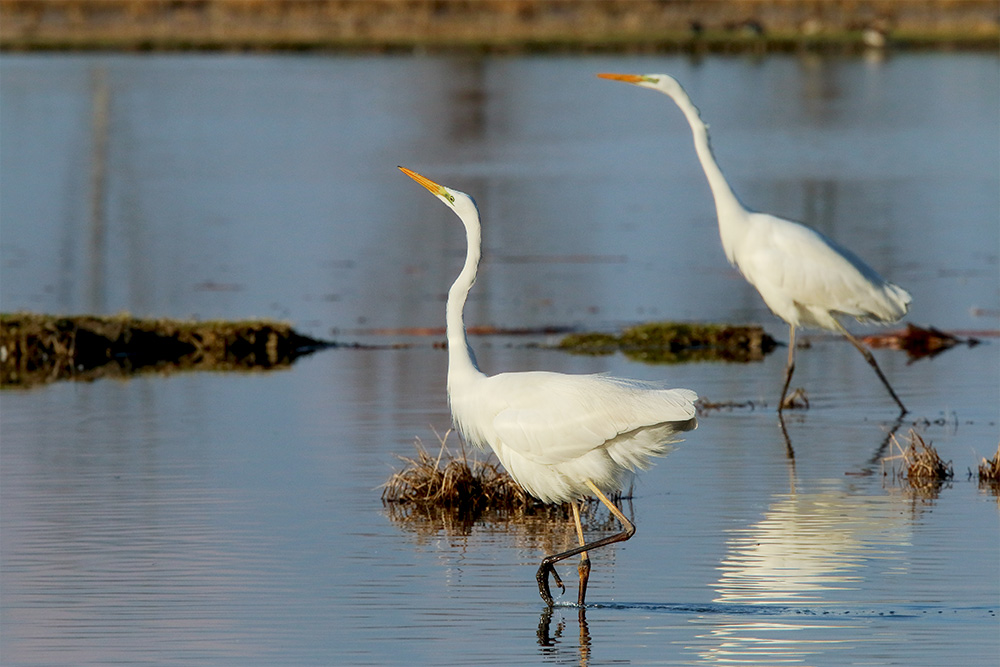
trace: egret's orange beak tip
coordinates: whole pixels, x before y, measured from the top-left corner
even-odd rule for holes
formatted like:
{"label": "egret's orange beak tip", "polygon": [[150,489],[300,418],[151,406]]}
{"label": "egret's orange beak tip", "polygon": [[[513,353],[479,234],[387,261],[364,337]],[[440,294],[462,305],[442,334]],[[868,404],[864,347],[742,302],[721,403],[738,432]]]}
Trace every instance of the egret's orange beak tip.
{"label": "egret's orange beak tip", "polygon": [[433,193],[438,195],[442,189],[440,185],[421,175],[407,168],[400,166],[397,167],[405,174]]}
{"label": "egret's orange beak tip", "polygon": [[598,73],[597,76],[604,79],[615,80],[636,84],[642,81],[642,77],[637,75],[628,74],[606,73]]}

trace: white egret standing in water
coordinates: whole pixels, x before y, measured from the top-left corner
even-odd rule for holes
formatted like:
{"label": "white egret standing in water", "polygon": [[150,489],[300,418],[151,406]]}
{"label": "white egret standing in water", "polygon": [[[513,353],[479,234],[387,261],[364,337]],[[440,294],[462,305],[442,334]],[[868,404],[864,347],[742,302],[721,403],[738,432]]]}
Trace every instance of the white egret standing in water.
{"label": "white egret standing in water", "polygon": [[[467,233],[467,253],[464,266],[449,291],[446,308],[448,352],[447,390],[453,421],[466,440],[481,447],[490,446],[512,478],[531,495],[547,503],[570,502],[580,547],[543,558],[536,575],[540,595],[550,606],[553,602],[548,583],[549,572],[561,589],[566,590],[553,564],[581,553],[578,603],[583,606],[590,567],[587,551],[631,538],[635,527],[605,494],[619,491],[630,472],[650,466],[652,457],[667,454],[678,433],[696,428],[695,407],[696,393],[686,389],[667,389],[652,383],[601,375],[574,375],[541,371],[500,373],[489,377],[479,370],[466,335],[463,312],[467,296],[476,278],[481,251],[481,222],[476,204],[469,195],[438,184],[404,167],[400,169],[435,195],[459,216]],[[623,523],[622,532],[585,544],[577,501],[593,494]]]}
{"label": "white egret standing in water", "polygon": [[823,328],[843,334],[864,357],[883,383],[904,415],[907,410],[880,369],[870,351],[844,328],[836,316],[847,315],[862,321],[889,323],[897,321],[907,313],[911,297],[907,291],[885,280],[853,253],[822,234],[799,223],[764,213],[749,211],[739,201],[720,169],[711,150],[707,126],[682,86],[667,74],[632,75],[601,73],[598,77],[625,82],[664,93],[674,100],[685,116],[692,130],[696,152],[715,200],[721,241],[728,260],[760,294],[771,311],[790,326],[789,353],[778,411],[782,411],[794,368],[795,333],[798,326]]}

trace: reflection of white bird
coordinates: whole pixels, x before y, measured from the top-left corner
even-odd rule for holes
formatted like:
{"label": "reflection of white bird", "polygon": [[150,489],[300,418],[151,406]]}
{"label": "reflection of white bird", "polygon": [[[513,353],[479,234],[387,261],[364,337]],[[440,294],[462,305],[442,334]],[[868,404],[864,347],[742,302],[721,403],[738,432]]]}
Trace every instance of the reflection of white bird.
{"label": "reflection of white bird", "polygon": [[[909,559],[902,556],[911,544],[913,519],[901,506],[901,498],[883,494],[872,495],[836,480],[812,482],[810,491],[795,491],[775,495],[760,521],[750,526],[727,530],[726,553],[716,567],[719,572],[714,602],[721,605],[789,607],[814,609],[823,614],[826,607],[855,604],[861,591],[870,591],[874,580],[907,580]],[[754,614],[725,617],[710,625],[698,646],[702,661],[709,664],[817,664],[846,646],[843,638],[835,632],[821,637],[808,631],[815,628],[807,613],[799,617],[784,613],[771,619]],[[848,624],[838,628],[847,636],[853,632]]]}
{"label": "reflection of white bird", "polygon": [[840,332],[858,349],[875,371],[903,413],[906,409],[879,368],[870,351],[846,330],[836,318],[839,314],[852,316],[860,321],[895,322],[906,314],[911,297],[905,290],[885,280],[853,253],[820,233],[798,223],[767,214],[748,211],[739,201],[726,180],[711,151],[707,126],[687,94],[676,80],[665,74],[638,75],[616,74],[598,74],[602,78],[618,80],[659,91],[671,97],[683,112],[692,129],[696,151],[709,183],[715,201],[721,240],[727,258],[758,291],[770,309],[790,326],[789,356],[778,411],[782,410],[794,367],[795,332],[796,326],[812,326]]}
{"label": "reflection of white bird", "polygon": [[[652,457],[666,454],[677,433],[696,428],[694,392],[686,389],[664,389],[650,383],[601,375],[574,375],[537,371],[484,375],[478,368],[467,338],[463,316],[465,300],[476,278],[481,249],[481,225],[478,209],[470,195],[439,185],[410,170],[399,168],[435,195],[457,214],[465,226],[468,246],[464,267],[451,287],[445,309],[449,356],[447,384],[453,420],[465,439],[479,446],[489,445],[512,477],[530,494],[546,502],[571,502],[580,547],[544,558],[536,575],[542,599],[552,605],[547,576],[551,572],[559,588],[566,590],[553,566],[556,562],[581,553],[579,603],[583,605],[590,566],[586,551],[630,538],[636,528],[604,494],[619,491],[629,472],[649,466]],[[625,527],[622,532],[585,545],[576,499],[591,495],[600,499]]]}

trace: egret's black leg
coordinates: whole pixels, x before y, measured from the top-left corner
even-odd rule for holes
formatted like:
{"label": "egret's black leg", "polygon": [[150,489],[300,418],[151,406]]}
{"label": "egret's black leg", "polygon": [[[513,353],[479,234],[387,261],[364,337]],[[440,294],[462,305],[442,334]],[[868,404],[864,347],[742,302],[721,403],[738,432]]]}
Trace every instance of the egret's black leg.
{"label": "egret's black leg", "polygon": [[[552,605],[553,603],[547,580],[550,571],[564,592],[565,589],[554,569],[554,564],[567,558],[614,543],[630,539],[635,534],[635,526],[591,481],[587,480],[587,484],[595,495],[612,513],[622,524],[625,528],[622,532],[606,537],[589,544],[584,544],[564,552],[548,556],[543,559],[536,575],[540,595],[547,604]],[[580,596],[580,603],[584,602]]]}
{"label": "egret's black leg", "polygon": [[795,326],[790,324],[790,334],[788,360],[786,366],[784,383],[780,398],[779,399],[777,411],[780,413],[784,410],[785,399],[794,370],[795,333]]}
{"label": "egret's black leg", "polygon": [[869,349],[848,332],[838,321],[837,325],[840,331],[854,346],[862,355],[873,369],[888,391],[893,399],[900,409],[900,416],[905,415],[908,411],[903,404],[880,369]]}

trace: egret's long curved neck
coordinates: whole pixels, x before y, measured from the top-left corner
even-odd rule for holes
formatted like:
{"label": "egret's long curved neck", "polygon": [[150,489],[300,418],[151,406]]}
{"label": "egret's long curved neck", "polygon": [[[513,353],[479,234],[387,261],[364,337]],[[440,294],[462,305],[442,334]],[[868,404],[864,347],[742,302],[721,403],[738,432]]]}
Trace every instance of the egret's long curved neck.
{"label": "egret's long curved neck", "polygon": [[477,271],[481,255],[481,226],[476,214],[460,215],[466,229],[467,241],[467,253],[464,265],[459,275],[450,288],[446,308],[446,323],[449,359],[449,386],[454,377],[480,373],[472,350],[469,344],[465,328],[463,313],[468,294],[476,279]]}
{"label": "egret's long curved neck", "polygon": [[[691,128],[697,155],[707,178],[716,206],[721,233],[723,227],[742,219],[747,211],[739,201],[718,165],[711,149],[707,126],[702,120],[698,109],[683,91],[668,93],[684,114]],[[731,249],[725,248],[728,255]],[[728,235],[723,233],[723,238]]]}

